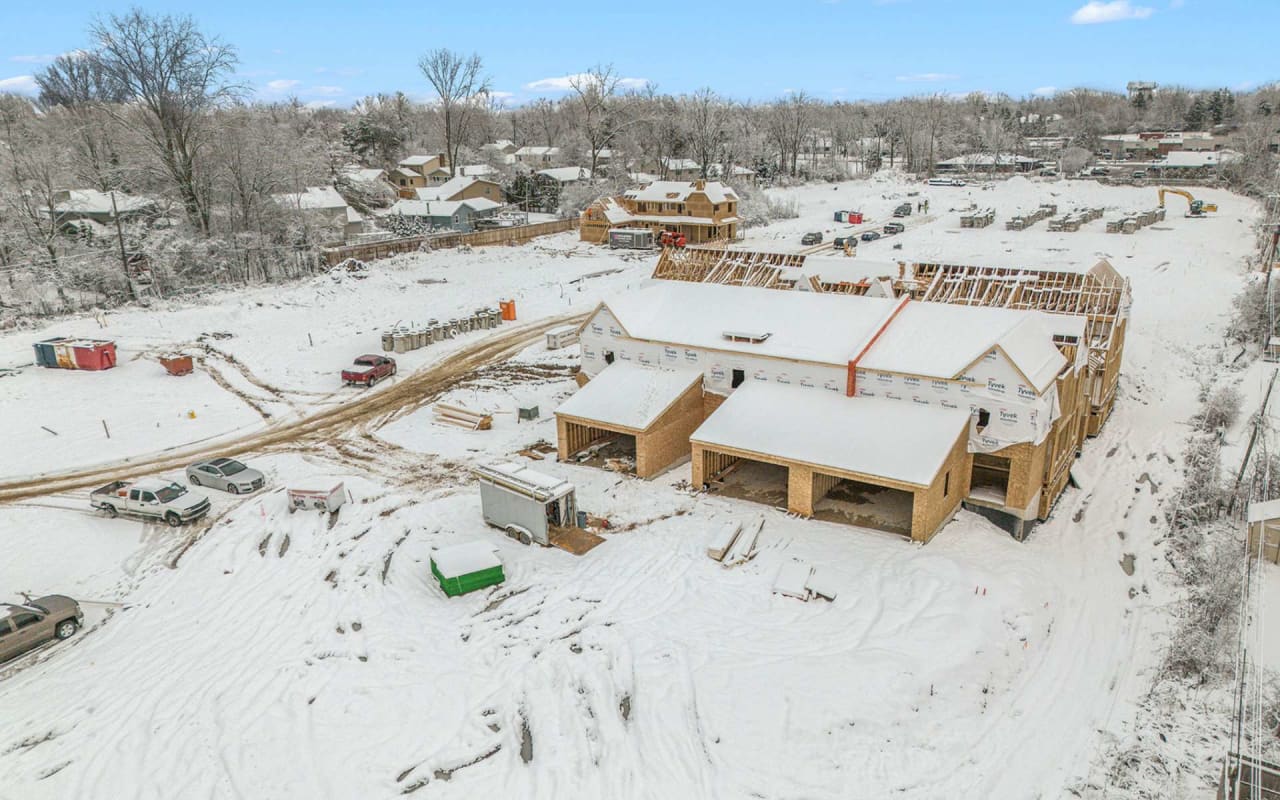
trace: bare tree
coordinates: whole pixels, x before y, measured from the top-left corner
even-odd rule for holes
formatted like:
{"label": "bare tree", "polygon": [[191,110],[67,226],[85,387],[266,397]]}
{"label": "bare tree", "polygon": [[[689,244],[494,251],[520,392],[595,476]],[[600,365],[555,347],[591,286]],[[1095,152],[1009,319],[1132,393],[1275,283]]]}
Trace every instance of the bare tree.
{"label": "bare tree", "polygon": [[[239,89],[226,81],[237,60],[234,48],[200,31],[189,16],[152,16],[136,8],[125,15],[98,20],[89,28],[97,48],[89,57],[113,97],[133,101],[110,106],[114,115],[128,123],[136,121],[176,190],[189,221],[204,235],[210,232],[211,201],[209,195],[211,177],[203,160],[209,114],[220,104],[233,98]],[[57,63],[41,76],[41,88],[52,90],[59,84]]]}
{"label": "bare tree", "polygon": [[702,88],[689,97],[682,99],[684,126],[688,134],[690,153],[700,166],[702,176],[707,177],[709,168],[713,159],[723,162],[721,149],[727,135],[726,128],[731,112],[731,105],[709,88]]}
{"label": "bare tree", "polygon": [[437,93],[441,124],[450,175],[454,174],[459,151],[476,117],[483,113],[490,90],[489,78],[482,75],[483,65],[479,55],[464,56],[444,48],[438,48],[421,57],[418,63],[419,69]]}
{"label": "bare tree", "polygon": [[612,144],[623,123],[615,103],[615,97],[621,79],[612,65],[597,65],[584,73],[571,77],[569,83],[578,102],[581,114],[581,132],[589,148],[591,175],[595,174],[598,168],[600,152]]}

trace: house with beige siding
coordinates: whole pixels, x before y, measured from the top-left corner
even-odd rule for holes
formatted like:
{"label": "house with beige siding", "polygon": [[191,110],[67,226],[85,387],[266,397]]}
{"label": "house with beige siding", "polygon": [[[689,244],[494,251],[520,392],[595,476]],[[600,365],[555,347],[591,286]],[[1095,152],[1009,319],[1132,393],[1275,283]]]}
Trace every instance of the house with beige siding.
{"label": "house with beige siding", "polygon": [[627,191],[621,196],[600,198],[583,211],[580,220],[580,237],[582,241],[601,243],[608,241],[608,231],[615,227],[646,227],[656,231],[673,231],[685,234],[688,242],[693,244],[736,239],[738,231],[738,197],[731,188],[717,181],[655,181]]}

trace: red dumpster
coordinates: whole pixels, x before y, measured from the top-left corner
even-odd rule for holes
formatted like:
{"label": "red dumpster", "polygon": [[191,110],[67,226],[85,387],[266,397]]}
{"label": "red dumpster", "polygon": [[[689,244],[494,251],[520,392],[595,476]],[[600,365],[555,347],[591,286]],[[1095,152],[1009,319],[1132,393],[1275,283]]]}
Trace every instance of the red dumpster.
{"label": "red dumpster", "polygon": [[862,212],[849,212],[847,220],[849,224],[862,224],[864,220]]}
{"label": "red dumpster", "polygon": [[74,368],[86,370],[103,370],[113,368],[116,364],[116,347],[114,342],[101,340],[77,340],[70,344],[74,361]]}
{"label": "red dumpster", "polygon": [[180,354],[171,354],[169,355],[161,356],[159,360],[166,370],[170,375],[179,376],[190,374],[193,370],[193,360],[190,355]]}

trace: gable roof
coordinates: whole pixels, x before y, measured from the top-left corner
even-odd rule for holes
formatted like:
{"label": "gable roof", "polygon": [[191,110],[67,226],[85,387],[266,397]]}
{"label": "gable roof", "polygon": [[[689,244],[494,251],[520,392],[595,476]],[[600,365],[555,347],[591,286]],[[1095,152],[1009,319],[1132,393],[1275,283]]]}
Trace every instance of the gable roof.
{"label": "gable roof", "polygon": [[385,214],[390,215],[398,214],[410,217],[418,217],[441,218],[454,216],[461,208],[465,207],[473,213],[479,213],[498,208],[502,205],[486,198],[474,198],[460,201],[409,199],[401,199],[391,206]]}
{"label": "gable roof", "polygon": [[624,195],[636,201],[649,202],[685,202],[690,195],[699,192],[704,193],[711,202],[716,204],[730,200],[738,200],[733,190],[718,181],[704,181],[701,190],[698,186],[698,182],[674,181],[654,181],[646,185],[626,191]]}
{"label": "gable roof", "polygon": [[473,175],[458,175],[436,186],[419,188],[417,190],[418,200],[449,200],[475,183],[482,182],[488,183],[500,189],[500,185],[495,182]]}
{"label": "gable roof", "polygon": [[703,373],[698,369],[669,369],[619,362],[607,367],[561,405],[554,413],[596,421],[644,432],[692,386],[701,382]]}
{"label": "gable roof", "polygon": [[1014,366],[1038,392],[1048,388],[1067,361],[1053,342],[1053,334],[1042,312],[924,302],[908,302],[857,362],[860,368],[943,379],[955,379],[994,348],[999,347]]}
{"label": "gable roof", "polygon": [[[65,198],[54,204],[54,211],[58,214],[104,214],[109,215],[113,213],[112,194],[94,189],[66,190]],[[142,212],[153,209],[156,205],[154,201],[148,198],[132,196],[116,190],[114,197],[116,211],[122,214]]]}
{"label": "gable roof", "polygon": [[304,191],[299,193],[288,193],[273,195],[274,199],[279,203],[295,209],[306,210],[328,210],[345,209],[348,204],[333,186],[324,187],[305,187]]}
{"label": "gable roof", "polygon": [[433,161],[441,159],[441,155],[414,155],[408,156],[399,161],[397,165],[410,167],[419,166],[423,166]]}
{"label": "gable roof", "polygon": [[386,175],[385,171],[379,168],[371,168],[356,164],[352,164],[346,166],[341,169],[341,174],[350,180],[360,182],[375,182],[383,179]]}
{"label": "gable roof", "polygon": [[545,176],[561,183],[565,183],[590,179],[592,174],[590,169],[585,167],[569,166],[539,170],[536,174]]}
{"label": "gable roof", "polygon": [[[630,336],[639,339],[835,365],[846,367],[856,345],[868,338],[896,303],[887,299],[782,291],[752,287],[737,287],[676,281],[659,281],[606,300],[604,304]],[[725,336],[727,332],[755,331],[770,334],[761,342],[735,341]]]}

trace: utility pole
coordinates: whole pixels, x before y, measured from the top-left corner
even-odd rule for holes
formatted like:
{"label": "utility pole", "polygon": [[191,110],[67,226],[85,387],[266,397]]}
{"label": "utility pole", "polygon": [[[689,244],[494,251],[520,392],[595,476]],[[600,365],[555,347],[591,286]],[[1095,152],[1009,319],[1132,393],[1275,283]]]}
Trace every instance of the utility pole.
{"label": "utility pole", "polygon": [[136,290],[129,270],[129,266],[123,238],[122,226],[116,200],[116,193],[113,188],[109,193],[111,201],[112,215],[116,230],[122,269],[134,300],[138,300]]}

